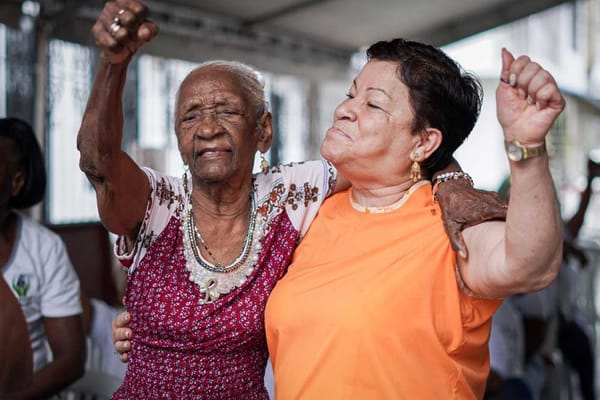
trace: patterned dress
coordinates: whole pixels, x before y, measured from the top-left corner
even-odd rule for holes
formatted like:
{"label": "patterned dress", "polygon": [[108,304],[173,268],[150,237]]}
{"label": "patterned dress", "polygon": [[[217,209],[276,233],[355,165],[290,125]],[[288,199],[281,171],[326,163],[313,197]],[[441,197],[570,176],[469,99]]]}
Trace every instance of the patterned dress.
{"label": "patterned dress", "polygon": [[265,339],[264,312],[266,301],[275,284],[285,273],[294,249],[314,218],[321,204],[334,186],[336,177],[334,169],[327,162],[315,161],[277,167],[253,177],[253,193],[262,232],[256,264],[241,285],[209,304],[198,303],[205,297],[198,285],[190,280],[184,250],[186,196],[181,179],[170,177],[145,168],[152,190],[146,214],[134,248],[129,254],[124,254],[123,237],[117,241],[116,252],[122,264],[128,268],[127,309],[131,313],[132,343],[127,371],[123,384],[112,396],[116,399],[269,399],[263,381],[268,352]]}

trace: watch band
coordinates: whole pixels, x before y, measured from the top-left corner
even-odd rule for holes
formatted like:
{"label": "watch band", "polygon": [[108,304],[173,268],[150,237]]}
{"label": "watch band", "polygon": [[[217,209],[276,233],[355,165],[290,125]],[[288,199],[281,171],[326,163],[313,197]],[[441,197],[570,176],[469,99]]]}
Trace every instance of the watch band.
{"label": "watch band", "polygon": [[515,140],[513,141],[505,141],[505,149],[507,153],[509,159],[513,161],[521,161],[543,155],[547,153],[546,144],[545,142],[539,145],[531,146],[522,144]]}

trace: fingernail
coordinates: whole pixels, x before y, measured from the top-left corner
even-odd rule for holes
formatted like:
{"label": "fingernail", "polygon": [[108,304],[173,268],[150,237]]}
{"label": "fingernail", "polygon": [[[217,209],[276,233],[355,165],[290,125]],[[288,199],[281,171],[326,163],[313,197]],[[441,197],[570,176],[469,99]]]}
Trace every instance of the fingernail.
{"label": "fingernail", "polygon": [[511,86],[515,86],[516,84],[516,74],[512,73],[514,74],[510,74],[509,79],[509,83]]}
{"label": "fingernail", "polygon": [[129,343],[124,343],[123,346],[126,350],[127,349],[129,348]]}
{"label": "fingernail", "polygon": [[127,332],[126,330],[126,338],[130,339],[131,333],[132,332],[128,330]]}
{"label": "fingernail", "polygon": [[466,258],[466,254],[464,250],[460,250],[459,252],[459,256],[462,258]]}
{"label": "fingernail", "polygon": [[533,102],[533,100],[531,96],[529,94],[527,97],[527,102],[530,106]]}
{"label": "fingernail", "polygon": [[150,30],[144,26],[140,29],[139,34],[140,38],[144,39],[148,39],[150,35]]}

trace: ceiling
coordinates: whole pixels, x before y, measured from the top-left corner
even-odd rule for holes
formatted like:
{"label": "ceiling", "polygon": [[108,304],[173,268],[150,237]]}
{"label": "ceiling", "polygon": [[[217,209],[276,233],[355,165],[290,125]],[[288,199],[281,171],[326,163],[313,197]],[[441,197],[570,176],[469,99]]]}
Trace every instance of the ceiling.
{"label": "ceiling", "polygon": [[[146,0],[151,12],[150,17],[158,23],[161,31],[158,37],[144,48],[146,52],[195,61],[217,58],[242,60],[266,70],[327,78],[345,70],[350,56],[359,48],[379,40],[403,37],[422,41],[437,45],[443,45],[482,31],[516,20],[567,1],[563,0]],[[90,29],[103,3],[99,0],[39,0],[42,5],[42,22],[48,36],[93,45]],[[2,0],[0,6],[0,22],[17,25],[21,7],[22,0]]]}

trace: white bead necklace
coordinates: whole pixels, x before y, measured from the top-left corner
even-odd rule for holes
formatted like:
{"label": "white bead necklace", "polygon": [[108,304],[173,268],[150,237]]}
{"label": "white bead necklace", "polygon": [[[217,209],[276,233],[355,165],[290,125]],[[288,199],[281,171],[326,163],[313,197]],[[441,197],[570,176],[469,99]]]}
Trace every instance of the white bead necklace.
{"label": "white bead necklace", "polygon": [[[210,304],[219,299],[221,295],[226,294],[245,283],[249,275],[254,271],[262,248],[261,241],[265,232],[263,218],[257,215],[257,209],[254,197],[251,194],[251,205],[250,220],[243,247],[238,257],[229,265],[212,264],[202,257],[196,241],[197,235],[203,244],[204,242],[195,225],[190,196],[186,196],[185,213],[185,220],[182,226],[184,253],[187,270],[190,274],[189,279],[199,286],[201,297],[198,301],[200,305]],[[187,195],[187,183],[184,179],[184,188]]]}

